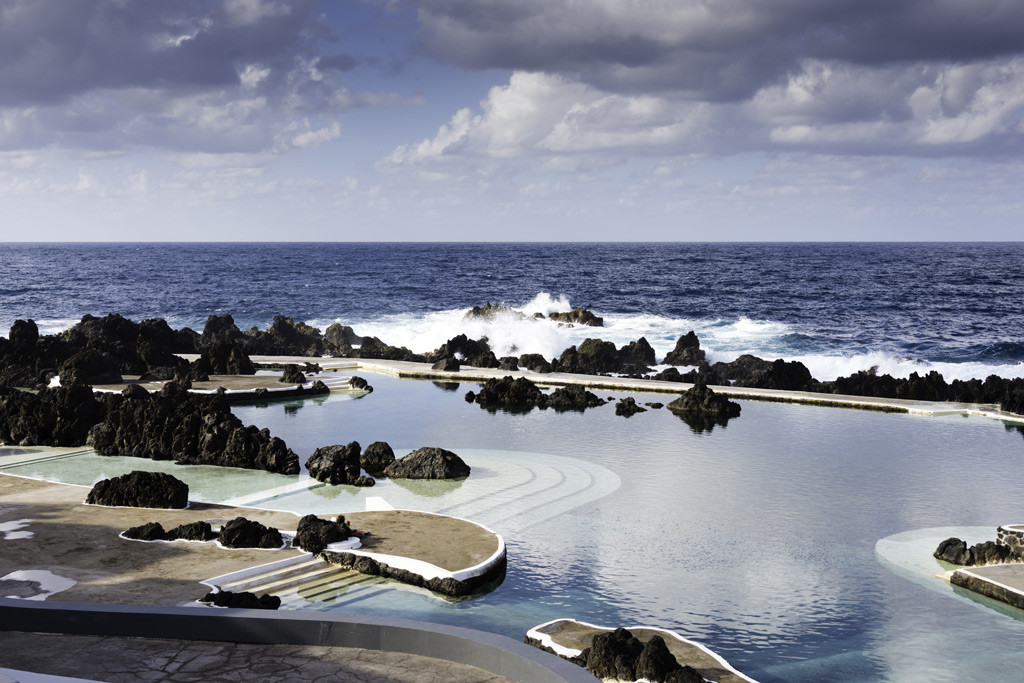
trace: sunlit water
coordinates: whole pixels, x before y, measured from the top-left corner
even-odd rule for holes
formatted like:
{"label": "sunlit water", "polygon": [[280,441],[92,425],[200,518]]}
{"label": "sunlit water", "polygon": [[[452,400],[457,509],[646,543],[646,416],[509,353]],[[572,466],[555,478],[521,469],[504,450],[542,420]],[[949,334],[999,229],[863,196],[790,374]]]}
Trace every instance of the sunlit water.
{"label": "sunlit water", "polygon": [[[94,460],[104,462],[103,477],[135,467],[167,468],[190,483],[194,496],[211,500],[242,499],[263,507],[322,513],[361,509],[367,496],[380,496],[399,507],[445,512],[480,521],[506,536],[509,559],[507,578],[495,591],[458,603],[372,581],[373,590],[352,590],[325,602],[292,596],[288,607],[407,617],[495,631],[520,639],[532,625],[563,616],[606,625],[649,625],[672,629],[709,645],[746,673],[761,681],[1017,681],[1024,667],[1023,622],[925,585],[876,555],[876,543],[897,533],[942,526],[989,527],[1024,520],[1024,497],[1019,495],[1018,465],[1024,454],[1022,433],[984,418],[912,416],[743,401],[743,414],[726,426],[699,435],[665,408],[622,419],[611,404],[583,413],[491,413],[463,400],[466,389],[367,375],[376,390],[363,398],[235,408],[242,421],[268,427],[305,459],[315,447],[334,443],[388,441],[399,453],[430,444],[460,452],[475,470],[467,481],[453,484],[380,482],[372,489],[318,486],[306,478],[81,455],[24,467],[19,473],[87,484],[99,477]],[[635,395],[639,400],[667,401],[672,397]],[[81,461],[78,475],[67,463]]]}

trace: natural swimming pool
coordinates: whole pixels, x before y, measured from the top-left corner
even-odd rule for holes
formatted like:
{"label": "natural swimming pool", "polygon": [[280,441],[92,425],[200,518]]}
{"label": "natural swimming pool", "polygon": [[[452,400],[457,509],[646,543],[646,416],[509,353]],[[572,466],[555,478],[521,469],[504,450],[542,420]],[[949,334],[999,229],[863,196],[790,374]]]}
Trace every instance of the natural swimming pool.
{"label": "natural swimming pool", "polygon": [[[1017,463],[1024,455],[1023,435],[983,418],[925,417],[744,401],[741,417],[700,435],[664,408],[622,419],[611,404],[582,413],[493,414],[462,400],[466,390],[370,375],[375,392],[358,400],[327,400],[235,408],[244,422],[268,427],[305,459],[315,447],[334,443],[387,441],[398,451],[434,444],[459,452],[475,470],[462,484],[423,482],[401,485],[384,479],[371,489],[306,485],[300,477],[80,455],[27,465],[20,473],[82,483],[110,476],[135,468],[171,468],[200,498],[322,513],[361,509],[367,496],[381,496],[394,505],[463,516],[485,524],[506,536],[509,552],[508,576],[494,592],[458,603],[374,582],[301,607],[408,617],[491,630],[520,638],[531,625],[565,616],[605,625],[649,625],[672,629],[706,644],[747,674],[762,681],[883,680],[1008,680],[1018,677],[1024,658],[1018,646],[1024,623],[906,578],[877,557],[876,543],[894,534],[944,525],[995,528],[996,524],[1024,521],[1024,500],[1018,493]],[[666,403],[670,396],[645,396]]]}

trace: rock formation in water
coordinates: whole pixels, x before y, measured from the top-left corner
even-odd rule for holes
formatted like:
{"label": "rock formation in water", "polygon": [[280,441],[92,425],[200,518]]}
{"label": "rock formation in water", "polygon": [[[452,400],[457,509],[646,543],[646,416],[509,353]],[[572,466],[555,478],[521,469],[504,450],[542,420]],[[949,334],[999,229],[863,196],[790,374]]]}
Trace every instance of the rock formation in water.
{"label": "rock formation in water", "polygon": [[620,400],[619,400],[615,407],[615,411],[616,415],[627,417],[627,418],[641,412],[646,412],[646,409],[638,405],[636,401],[633,397],[626,397]]}
{"label": "rock formation in water", "polygon": [[359,458],[360,466],[372,476],[383,476],[386,469],[396,459],[393,450],[387,442],[377,441],[369,445],[362,453]]}
{"label": "rock formation in water", "polygon": [[475,340],[470,339],[464,334],[460,334],[452,338],[431,354],[429,358],[436,363],[448,358],[457,359],[469,366],[483,368],[491,368],[498,367],[500,363],[491,349],[486,338]]}
{"label": "rock formation in water", "polygon": [[128,474],[97,482],[90,491],[86,499],[87,504],[124,507],[183,509],[188,506],[188,485],[169,474],[158,472],[134,471]]}
{"label": "rock formation in water", "polygon": [[570,385],[556,389],[550,395],[543,393],[536,384],[524,377],[513,378],[509,376],[487,380],[479,392],[468,392],[465,396],[467,402],[475,402],[490,410],[502,409],[511,412],[527,412],[535,407],[542,408],[551,408],[557,411],[583,410],[605,404],[603,400],[578,385]]}
{"label": "rock formation in water", "polygon": [[667,354],[664,360],[664,364],[676,366],[702,366],[707,363],[705,351],[700,348],[700,343],[696,334],[692,330],[685,335],[679,337],[672,351]]}
{"label": "rock formation in water", "polygon": [[454,479],[469,476],[471,468],[457,454],[441,448],[431,447],[423,447],[412,452],[404,457],[393,462],[385,470],[386,476],[393,478],[426,479]]}
{"label": "rock formation in water", "polygon": [[317,448],[307,460],[306,465],[310,476],[319,481],[334,485],[373,486],[375,482],[372,478],[361,475],[360,446],[359,442],[353,441],[346,445],[335,445]]}
{"label": "rock formation in water", "polygon": [[954,564],[964,566],[978,566],[1003,563],[1010,561],[1019,562],[1020,558],[1012,557],[1012,549],[1008,546],[992,541],[987,541],[968,547],[964,541],[958,538],[952,537],[941,542],[933,554],[935,558]]}
{"label": "rock formation in water", "polygon": [[284,474],[297,474],[299,470],[298,458],[281,439],[271,436],[268,430],[244,425],[230,410],[228,403],[222,396],[200,396],[188,393],[186,385],[169,381],[159,392],[151,393],[137,385],[129,386],[119,394],[106,394],[102,398],[106,412],[105,418],[89,430],[85,443],[104,455],[121,455],[159,459],[171,459],[183,464],[206,464],[264,470]]}
{"label": "rock formation in water", "polygon": [[740,405],[713,391],[702,383],[697,383],[689,390],[685,392],[678,398],[668,404],[667,408],[676,413],[683,413],[696,414],[714,417],[737,417],[741,411]]}
{"label": "rock formation in water", "polygon": [[592,311],[581,308],[576,308],[567,312],[554,312],[549,314],[548,318],[557,322],[588,326],[603,327],[603,318],[596,316]]}

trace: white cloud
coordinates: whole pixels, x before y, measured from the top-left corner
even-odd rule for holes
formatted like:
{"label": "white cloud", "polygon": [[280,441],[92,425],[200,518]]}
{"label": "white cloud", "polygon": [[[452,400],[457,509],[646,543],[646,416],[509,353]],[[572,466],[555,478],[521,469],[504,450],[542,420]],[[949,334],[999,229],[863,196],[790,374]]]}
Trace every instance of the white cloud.
{"label": "white cloud", "polygon": [[[308,129],[294,136],[291,141],[292,146],[303,148],[322,144],[338,138],[340,135],[340,126],[336,121],[328,126],[316,130]],[[308,120],[304,123],[308,127]]]}

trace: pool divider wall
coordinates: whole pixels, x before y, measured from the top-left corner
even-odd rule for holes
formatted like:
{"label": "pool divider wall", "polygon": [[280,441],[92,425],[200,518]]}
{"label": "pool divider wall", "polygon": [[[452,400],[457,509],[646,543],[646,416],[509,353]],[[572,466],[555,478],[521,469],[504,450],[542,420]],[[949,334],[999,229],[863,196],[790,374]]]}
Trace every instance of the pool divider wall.
{"label": "pool divider wall", "polygon": [[61,602],[34,602],[0,597],[0,630],[114,637],[156,638],[201,641],[347,647],[419,655],[475,667],[512,680],[527,683],[592,683],[598,679],[576,665],[505,636],[463,628],[394,618],[295,612],[281,613],[262,610],[223,609],[191,607],[160,607]]}

